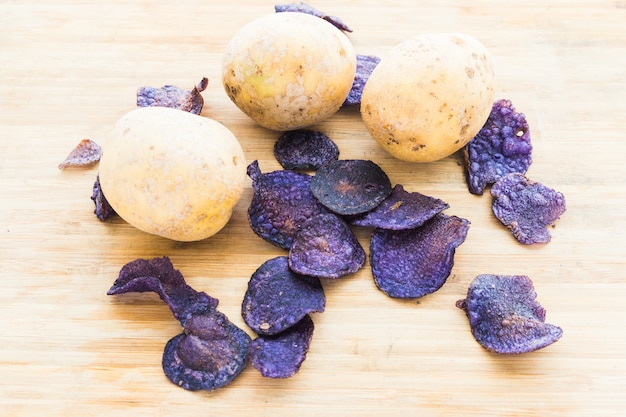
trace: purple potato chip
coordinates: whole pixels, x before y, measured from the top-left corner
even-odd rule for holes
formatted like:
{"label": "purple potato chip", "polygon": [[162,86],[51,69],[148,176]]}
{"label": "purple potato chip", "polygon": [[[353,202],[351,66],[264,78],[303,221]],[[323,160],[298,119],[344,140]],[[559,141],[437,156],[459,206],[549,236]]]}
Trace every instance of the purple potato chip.
{"label": "purple potato chip", "polygon": [[274,336],[260,336],[252,341],[249,346],[248,354],[248,358],[253,367],[259,371],[262,376],[269,378],[288,378],[296,374],[299,370],[306,357],[311,341],[314,329],[314,323],[308,314],[302,320],[288,329]]}
{"label": "purple potato chip", "polygon": [[472,194],[481,195],[488,184],[493,184],[500,178],[508,173],[517,172],[524,175],[532,162],[532,148],[529,127],[524,114],[517,112],[510,100],[499,100],[494,103],[490,114],[485,124],[476,136],[466,145],[465,154],[467,169],[467,178],[469,190]]}
{"label": "purple potato chip", "polygon": [[248,210],[248,218],[251,229],[260,237],[269,242],[284,249],[289,249],[296,234],[304,222],[309,218],[317,214],[327,211],[312,194],[310,187],[312,177],[304,173],[299,173],[289,170],[281,170],[262,174],[257,161],[253,161],[248,167],[247,171],[248,175],[252,180],[253,194]]}
{"label": "purple potato chip", "polygon": [[202,390],[211,391],[231,383],[245,368],[248,362],[248,350],[251,339],[249,335],[229,321],[225,315],[215,310],[203,314],[193,315],[184,321],[184,332],[171,339],[166,345],[162,359],[162,366],[165,374],[172,383],[185,389],[193,391]]}
{"label": "purple potato chip", "polygon": [[200,93],[206,89],[208,85],[208,79],[205,77],[195,86],[189,91],[183,89],[172,85],[166,85],[160,88],[150,87],[140,87],[137,91],[137,106],[142,107],[167,107],[177,109],[195,114],[200,114],[202,110],[204,103],[203,97]]}
{"label": "purple potato chip", "polygon": [[362,95],[363,89],[369,78],[371,73],[380,61],[380,57],[369,55],[363,55],[357,54],[357,63],[355,77],[350,91],[346,99],[343,104],[345,106],[361,104]]}
{"label": "purple potato chip", "polygon": [[551,240],[551,235],[546,226],[552,225],[566,210],[565,198],[562,194],[537,182],[532,181],[522,174],[512,173],[504,176],[495,183],[491,189],[491,193],[493,197],[492,208],[494,215],[506,226],[510,229],[516,239],[523,244],[546,243]]}
{"label": "purple potato chip", "polygon": [[392,190],[391,194],[374,209],[360,216],[352,218],[350,223],[357,226],[396,230],[412,229],[420,226],[428,220],[449,207],[449,204],[442,200],[421,194],[417,192],[406,192],[401,184],[397,184]]}
{"label": "purple potato chip", "polygon": [[477,276],[470,284],[466,298],[456,302],[456,306],[466,312],[473,336],[479,344],[490,351],[502,354],[522,354],[543,348],[557,341],[562,335],[562,329],[554,325],[545,323],[545,310],[536,300],[537,295],[534,289],[532,281],[526,276],[502,276],[486,274]]}
{"label": "purple potato chip", "polygon": [[339,215],[353,215],[365,213],[373,209],[391,194],[392,189],[389,177],[378,165],[371,161],[357,159],[355,160],[339,160],[328,163],[317,170],[311,181],[310,187],[313,194],[326,208]]}
{"label": "purple potato chip", "polygon": [[289,266],[291,270],[299,274],[332,279],[339,278],[357,272],[365,263],[366,255],[364,250],[348,225],[337,215],[330,213],[323,213],[310,218],[302,227],[294,240],[289,253]]}
{"label": "purple potato chip", "polygon": [[246,324],[259,335],[273,335],[281,332],[296,324],[306,315],[313,312],[323,312],[325,308],[325,296],[323,288],[318,278],[297,274],[289,269],[288,259],[285,255],[270,259],[262,264],[251,276],[242,304],[242,316]]}
{"label": "purple potato chip", "polygon": [[112,207],[104,195],[101,188],[99,178],[99,174],[94,182],[91,199],[95,205],[94,213],[99,220],[103,221],[107,220],[116,214],[115,210]]}
{"label": "purple potato chip", "polygon": [[107,295],[113,295],[131,292],[156,292],[168,306],[176,319],[182,322],[193,314],[216,309],[219,301],[204,292],[199,292],[190,287],[185,281],[182,273],[174,268],[169,258],[165,256],[161,258],[145,259],[137,259],[124,265],[113,285],[108,291]]}
{"label": "purple potato chip", "polygon": [[291,170],[316,170],[326,163],[339,159],[339,150],[336,144],[327,136],[321,132],[304,129],[300,129],[283,133],[278,139],[274,146],[274,156],[283,168]]}
{"label": "purple potato chip", "polygon": [[97,163],[100,159],[102,151],[100,146],[94,141],[90,139],[82,139],[79,143],[68,155],[63,162],[58,165],[58,168],[62,170],[68,167],[88,167]]}
{"label": "purple potato chip", "polygon": [[440,213],[418,228],[397,231],[393,230],[376,229],[372,234],[370,250],[371,267],[375,282],[379,289],[394,298],[418,298],[437,291],[446,281],[451,272],[454,262],[455,249],[465,241],[470,223],[465,219]]}
{"label": "purple potato chip", "polygon": [[295,3],[275,5],[275,12],[296,12],[309,14],[323,19],[327,21],[332,24],[339,29],[346,32],[352,32],[352,29],[345,24],[340,18],[333,16],[326,15],[326,14],[303,2]]}

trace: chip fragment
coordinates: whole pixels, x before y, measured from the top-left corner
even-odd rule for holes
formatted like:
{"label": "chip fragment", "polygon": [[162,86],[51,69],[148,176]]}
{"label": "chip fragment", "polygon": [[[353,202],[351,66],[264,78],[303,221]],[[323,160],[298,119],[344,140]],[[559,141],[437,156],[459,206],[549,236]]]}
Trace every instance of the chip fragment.
{"label": "chip fragment", "polygon": [[336,279],[356,272],[365,264],[366,255],[364,250],[350,228],[343,219],[332,213],[323,213],[312,217],[304,224],[294,240],[289,252],[289,268],[297,273],[322,278]]}
{"label": "chip fragment", "polygon": [[91,199],[95,205],[94,213],[99,220],[104,221],[108,220],[112,216],[116,215],[115,211],[109,203],[103,193],[100,185],[99,176],[97,176],[93,186]]}
{"label": "chip fragment", "polygon": [[262,173],[256,160],[247,167],[247,174],[252,180],[253,195],[248,210],[248,218],[251,229],[261,238],[283,249],[289,249],[296,234],[306,220],[315,215],[327,211],[313,195],[310,188],[312,178],[310,175],[289,170],[279,170],[266,173]]}
{"label": "chip fragment", "polygon": [[337,146],[328,136],[321,132],[305,129],[299,129],[297,130],[289,131],[282,134],[275,143],[273,151],[275,157],[284,169],[295,170],[316,170],[325,164],[338,159],[339,155],[339,150]]}
{"label": "chip fragment", "polygon": [[330,16],[315,8],[303,2],[295,3],[281,4],[275,5],[275,12],[296,12],[310,14],[317,17],[321,18],[327,21],[332,24],[339,29],[346,32],[352,32],[352,29],[345,24],[341,19],[335,16]]}
{"label": "chip fragment", "polygon": [[193,114],[200,114],[204,105],[204,101],[201,92],[207,88],[208,84],[208,78],[204,77],[199,83],[190,90],[185,90],[176,86],[170,85],[165,85],[160,88],[147,86],[141,87],[137,90],[137,107],[166,107],[173,108],[189,112]]}
{"label": "chip fragment", "polygon": [[346,99],[343,104],[345,106],[361,104],[362,95],[363,89],[369,78],[371,73],[380,61],[379,57],[372,55],[365,55],[357,54],[357,63],[354,81],[350,91]]}
{"label": "chip fragment", "polygon": [[522,244],[547,243],[552,239],[547,227],[557,221],[566,209],[565,198],[563,194],[540,183],[529,180],[526,176],[518,173],[510,173],[499,179],[491,188],[491,194],[493,198],[492,209],[495,216],[506,226],[510,229],[516,239]]}
{"label": "chip fragment", "polygon": [[467,298],[456,301],[456,306],[466,312],[473,336],[480,345],[490,351],[502,354],[522,354],[543,348],[555,342],[561,338],[563,332],[561,328],[545,322],[546,311],[536,300],[537,295],[532,282],[529,277],[521,275],[508,276],[485,274],[474,278],[468,289]]}
{"label": "chip fragment", "polygon": [[458,217],[439,213],[423,225],[415,229],[399,230],[375,229],[371,237],[370,252],[371,267],[375,283],[381,291],[394,298],[418,298],[437,291],[446,281],[451,272],[454,262],[455,249],[465,241],[470,224],[468,220]]}
{"label": "chip fragment", "polygon": [[94,141],[90,139],[82,139],[77,145],[68,155],[63,162],[58,165],[58,168],[62,170],[68,167],[88,167],[97,163],[100,159],[102,151],[100,146]]}
{"label": "chip fragment", "polygon": [[298,323],[306,315],[313,312],[324,312],[326,299],[323,288],[318,278],[298,274],[289,269],[287,256],[279,256],[263,263],[251,276],[242,304],[242,316],[246,324],[259,335],[275,335]]}
{"label": "chip fragment", "polygon": [[377,164],[369,160],[353,159],[351,160],[339,160],[328,163],[317,170],[311,181],[310,187],[313,194],[326,208],[339,215],[355,215],[364,213],[373,209],[391,194],[392,189],[389,177]]}
{"label": "chip fragment", "polygon": [[529,126],[524,114],[516,111],[510,100],[502,99],[493,103],[491,112],[485,124],[479,132],[465,147],[465,154],[467,170],[467,178],[469,190],[472,194],[481,195],[488,184],[493,184],[500,178],[508,173],[515,172],[525,174],[532,162],[532,147]]}
{"label": "chip fragment", "polygon": [[396,230],[412,229],[420,226],[428,220],[449,207],[449,204],[442,200],[415,192],[407,192],[401,184],[398,184],[393,187],[391,194],[374,209],[360,216],[355,217],[350,220],[350,223],[357,226]]}
{"label": "chip fragment", "polygon": [[260,372],[262,376],[269,378],[289,378],[297,373],[305,359],[309,349],[314,329],[314,325],[313,321],[309,315],[305,315],[298,323],[286,330],[274,336],[259,336],[250,343],[248,354],[251,365]]}
{"label": "chip fragment", "polygon": [[251,339],[248,334],[228,320],[226,316],[217,310],[218,300],[203,292],[197,292],[186,283],[180,271],[176,270],[168,257],[148,259],[138,259],[123,266],[118,277],[106,294],[113,295],[131,292],[156,292],[169,307],[175,318],[179,320],[184,332],[174,337],[166,344],[162,359],[162,365],[165,375],[176,385],[188,390],[214,390],[230,383],[243,371],[248,361],[248,349]]}

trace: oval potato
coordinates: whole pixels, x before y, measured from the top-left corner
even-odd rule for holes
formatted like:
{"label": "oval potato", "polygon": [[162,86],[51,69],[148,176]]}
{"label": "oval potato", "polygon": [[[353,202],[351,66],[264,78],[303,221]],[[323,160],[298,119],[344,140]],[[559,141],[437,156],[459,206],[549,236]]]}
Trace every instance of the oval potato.
{"label": "oval potato", "polygon": [[99,178],[103,193],[113,208],[125,221],[143,231],[178,241],[197,241],[212,236],[224,227],[230,218],[234,207],[242,195],[246,173],[246,163],[243,151],[237,139],[225,126],[211,119],[179,110],[161,107],[144,107],[131,111],[120,118],[108,135],[103,145],[99,169]]}
{"label": "oval potato", "polygon": [[294,130],[318,123],[333,115],[342,105],[351,89],[356,69],[356,53],[349,39],[341,31],[325,20],[305,13],[281,12],[259,18],[246,25],[231,39],[223,56],[222,83],[227,94],[237,107],[263,127],[278,131]]}
{"label": "oval potato", "polygon": [[488,118],[494,99],[495,76],[489,51],[479,41],[468,35],[455,33],[418,35],[397,45],[381,61],[373,71],[364,88],[361,105],[362,118],[370,134],[386,150],[398,159],[414,162],[427,162],[439,160],[450,155],[460,149],[477,134]]}

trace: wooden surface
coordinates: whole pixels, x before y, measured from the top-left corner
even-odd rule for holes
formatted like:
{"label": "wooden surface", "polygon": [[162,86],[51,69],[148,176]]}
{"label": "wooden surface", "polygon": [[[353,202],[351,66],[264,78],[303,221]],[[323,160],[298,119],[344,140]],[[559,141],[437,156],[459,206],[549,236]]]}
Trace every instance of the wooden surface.
{"label": "wooden surface", "polygon": [[[221,121],[238,136],[249,160],[258,159],[263,172],[279,168],[271,153],[276,134],[257,127],[227,99],[220,82],[221,53],[233,33],[246,22],[274,10],[270,1],[3,1],[0,9],[0,414],[10,416],[207,416],[371,416],[390,415],[453,416],[622,416],[626,405],[626,282],[625,278],[626,174],[626,3],[620,0],[552,1],[316,1],[314,6],[344,19],[354,30],[350,37],[359,53],[384,56],[395,44],[417,33],[460,30],[482,40],[495,57],[498,98],[508,98],[529,118],[535,159],[527,175],[566,194],[568,208],[553,230],[551,244],[529,247],[519,244],[490,214],[490,197],[469,195],[459,155],[422,166],[392,159],[369,138],[356,110],[343,110],[317,127],[338,142],[342,158],[371,158],[388,172],[393,183],[449,201],[448,213],[465,217],[473,223],[466,242],[458,249],[452,274],[441,290],[418,301],[393,301],[375,288],[368,267],[343,281],[325,283],[328,310],[314,316],[316,328],[311,349],[299,374],[288,380],[265,380],[251,366],[229,387],[212,393],[183,391],[164,378],[160,363],[163,346],[181,327],[154,293],[113,297],[105,295],[123,264],[136,258],[168,255],[193,287],[220,299],[220,310],[245,329],[239,310],[249,276],[262,262],[284,252],[258,239],[247,226],[246,211],[251,195],[250,181],[229,225],[213,239],[185,245],[144,234],[117,220],[104,225],[94,217],[90,193],[98,168],[59,171],[56,166],[83,137],[99,141],[120,115],[133,108],[138,86],[171,84],[190,88],[204,76],[210,78],[203,115]],[[465,315],[454,306],[474,276],[483,273],[526,274],[533,280],[548,321],[564,328],[564,338],[546,349],[523,356],[504,357],[487,353],[472,338]],[[368,231],[357,232],[366,249]]]}

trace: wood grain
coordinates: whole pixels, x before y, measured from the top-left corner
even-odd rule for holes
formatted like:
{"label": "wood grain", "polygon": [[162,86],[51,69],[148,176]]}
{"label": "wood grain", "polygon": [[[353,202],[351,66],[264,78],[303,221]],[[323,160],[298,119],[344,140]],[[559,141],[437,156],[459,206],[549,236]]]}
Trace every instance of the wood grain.
{"label": "wood grain", "polygon": [[[111,297],[105,294],[123,264],[138,257],[169,256],[191,285],[220,299],[220,309],[244,329],[239,309],[250,274],[265,260],[284,253],[257,238],[247,226],[246,211],[251,195],[250,182],[227,227],[211,239],[191,244],[175,243],[141,233],[118,219],[104,225],[94,217],[90,193],[98,168],[59,171],[56,166],[83,137],[99,141],[117,118],[134,107],[136,89],[143,85],[193,87],[204,75],[210,79],[202,115],[223,122],[238,136],[249,160],[258,159],[263,171],[279,168],[271,153],[276,134],[256,126],[227,99],[220,82],[221,52],[232,35],[246,22],[273,11],[273,2],[246,0],[230,2],[191,1],[0,1],[0,338],[0,408],[6,416],[165,415],[207,416],[318,416],[420,415],[430,416],[619,416],[626,405],[625,261],[626,181],[624,133],[626,129],[626,3],[622,1],[402,1],[317,1],[313,5],[346,21],[355,31],[349,35],[359,53],[384,56],[394,45],[413,34],[461,30],[482,40],[495,56],[499,97],[511,99],[530,121],[535,157],[528,175],[566,194],[568,210],[552,231],[552,242],[542,246],[522,247],[491,215],[489,198],[469,195],[459,154],[433,164],[408,164],[391,158],[370,139],[355,109],[345,109],[317,127],[338,142],[342,158],[367,158],[378,162],[396,184],[447,200],[450,213],[468,218],[472,224],[466,242],[458,249],[452,274],[443,289],[416,302],[391,300],[375,288],[368,268],[342,281],[326,282],[327,312],[313,316],[316,326],[312,347],[300,373],[288,380],[267,380],[250,367],[229,387],[212,393],[190,393],[176,387],[164,377],[160,364],[163,345],[181,329],[154,293]],[[515,358],[488,354],[472,339],[464,313],[453,306],[474,276],[481,273],[526,274],[532,278],[549,321],[565,329],[562,340],[543,350]],[[367,249],[368,231],[358,231],[358,237]]]}

